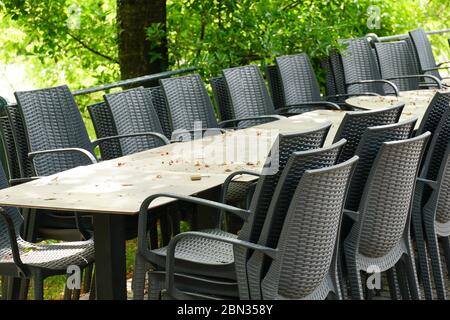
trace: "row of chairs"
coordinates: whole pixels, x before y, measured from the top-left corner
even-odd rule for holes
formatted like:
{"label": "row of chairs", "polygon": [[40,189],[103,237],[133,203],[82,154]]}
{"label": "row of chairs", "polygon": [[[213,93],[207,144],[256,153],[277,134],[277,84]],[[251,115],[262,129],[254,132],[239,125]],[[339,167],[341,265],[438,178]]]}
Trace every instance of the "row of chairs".
{"label": "row of chairs", "polygon": [[[323,64],[327,72],[327,94],[336,96],[345,95],[350,93],[367,94],[394,94],[398,95],[400,91],[417,90],[431,88],[440,88],[446,86],[442,81],[446,78],[440,74],[439,70],[444,69],[449,70],[449,66],[444,66],[449,62],[437,63],[436,61],[427,35],[423,29],[419,28],[409,32],[408,37],[400,41],[380,42],[375,38],[365,37],[340,41],[344,49],[332,52]],[[333,101],[343,101],[338,99]]]}
{"label": "row of chairs", "polygon": [[[372,293],[361,279],[360,272],[387,272],[391,298],[420,299],[413,242],[418,250],[420,279],[427,299],[433,298],[428,259],[432,262],[434,281],[438,298],[444,299],[446,292],[437,237],[443,240],[446,260],[450,253],[445,247],[450,233],[443,226],[450,225],[446,206],[448,195],[445,186],[450,177],[446,174],[450,149],[447,137],[450,121],[449,94],[438,93],[418,129],[414,131],[416,119],[398,123],[403,105],[376,111],[360,111],[347,113],[335,137],[333,145],[323,148],[329,125],[309,132],[279,135],[280,171],[273,175],[262,175],[258,181],[249,209],[243,209],[216,202],[166,193],[149,197],[140,208],[139,235],[147,235],[147,206],[158,197],[167,197],[212,207],[241,218],[245,224],[237,235],[218,228],[179,234],[172,239],[168,246],[152,250],[147,244],[146,237],[139,237],[133,285],[135,299],[143,299],[145,276],[149,270],[149,299],[165,297],[179,299],[205,298],[300,299],[325,298],[332,292],[337,299],[349,295],[355,299],[369,298]],[[425,184],[435,186],[426,193],[420,185]],[[433,248],[429,256],[424,247]],[[440,172],[431,178],[430,172]]]}
{"label": "row of chairs", "polygon": [[[217,128],[242,127],[283,118],[280,114],[292,114],[311,110],[312,101],[305,103],[296,100],[276,110],[268,93],[263,77],[255,65],[224,70],[222,75],[212,87],[219,105],[226,105],[227,99],[231,118],[219,124],[215,119],[211,102],[204,85],[198,75],[161,80],[159,87],[133,89],[105,96],[105,102],[88,107],[99,139],[93,142],[90,141],[77,107],[69,90],[66,86],[16,93],[18,105],[7,106],[7,117],[1,118],[2,137],[5,141],[9,173],[11,183],[19,183],[37,175],[46,175],[97,161],[93,148],[99,144],[103,159],[108,159],[154,147],[166,143],[171,139],[192,132],[194,120],[201,121],[204,128]],[[44,237],[56,238],[54,232],[60,233],[61,221],[75,220],[79,218],[74,214],[70,217],[52,212],[37,215],[49,217],[49,225],[44,225],[38,236],[33,232],[37,229],[33,224],[25,227],[25,234],[32,234],[28,239],[33,240]],[[291,70],[292,62],[306,65],[312,82],[309,86],[316,94],[315,75],[305,54],[277,58],[277,73],[281,79],[284,70]],[[423,124],[431,132],[438,127],[433,113],[438,114],[449,106],[446,94],[437,94],[430,105],[429,114]],[[358,119],[353,126],[359,130],[355,139],[348,138],[342,154],[348,154],[347,160],[353,155],[358,144],[358,138],[367,127],[379,124],[362,120],[356,113],[353,119]],[[306,87],[298,84],[302,79],[300,71],[296,77],[285,73],[285,82],[278,82],[285,93],[293,93],[300,91],[287,85],[297,82],[297,88]],[[242,196],[235,199],[228,197],[228,203],[236,204],[243,201],[242,194],[248,194],[249,186],[234,184],[238,192],[232,192],[231,182],[228,194],[236,194]],[[336,104],[324,103],[312,107],[340,109]],[[71,229],[85,223],[69,223],[62,229]],[[130,218],[129,225],[135,229],[136,221]],[[89,238],[89,230],[83,232],[84,238]],[[53,235],[48,234],[50,227],[53,223]],[[176,234],[179,230],[174,226],[171,234]],[[135,230],[129,234],[130,239],[136,235]],[[172,235],[166,235],[165,245]],[[152,249],[159,246],[153,241]],[[74,238],[80,238],[79,232]],[[369,111],[360,114],[371,114]],[[30,217],[36,215],[27,213]]]}

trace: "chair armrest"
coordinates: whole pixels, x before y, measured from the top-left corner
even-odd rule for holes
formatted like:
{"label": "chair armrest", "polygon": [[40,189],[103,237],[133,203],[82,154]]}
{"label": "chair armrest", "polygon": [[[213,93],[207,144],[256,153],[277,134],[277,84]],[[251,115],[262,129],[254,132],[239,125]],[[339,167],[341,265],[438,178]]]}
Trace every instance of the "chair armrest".
{"label": "chair armrest", "polygon": [[428,186],[434,190],[436,190],[438,187],[438,183],[435,181],[434,181],[427,179],[418,177],[416,180],[417,183],[422,183]]}
{"label": "chair armrest", "polygon": [[354,221],[358,221],[359,217],[359,213],[351,210],[345,209],[344,208],[343,213],[344,215],[350,218]]}
{"label": "chair armrest", "polygon": [[231,213],[241,218],[242,220],[247,221],[250,211],[232,206],[213,201],[195,197],[191,196],[187,196],[170,193],[160,193],[148,197],[143,201],[140,207],[139,213],[138,232],[138,246],[139,250],[145,250],[147,246],[146,242],[147,226],[148,208],[152,201],[158,198],[164,197],[169,198],[180,200],[191,203],[217,209],[226,212]]}
{"label": "chair armrest", "polygon": [[444,61],[446,62],[441,62],[436,65],[439,67],[446,64],[450,64],[450,61]]}
{"label": "chair armrest", "polygon": [[[250,175],[255,176],[260,178],[261,174],[253,171],[247,170],[241,170],[233,173],[228,176],[224,182],[222,186],[220,199],[222,204],[226,204],[227,200],[228,189],[230,184],[236,176],[241,175]],[[219,223],[221,223],[223,220],[225,213],[226,212],[222,209],[221,208],[219,219]],[[218,226],[220,229],[220,225]]]}
{"label": "chair armrest", "polygon": [[424,78],[428,78],[434,81],[439,89],[443,88],[442,87],[442,85],[439,79],[434,76],[430,75],[405,75],[403,76],[398,76],[390,78],[385,79],[388,80],[402,79],[415,78],[420,78],[418,79]]}
{"label": "chair armrest", "polygon": [[446,70],[450,69],[450,67],[441,67],[435,66],[437,67],[423,69],[422,71],[424,72],[431,71],[442,70],[446,69]]}
{"label": "chair armrest", "polygon": [[25,268],[23,263],[22,262],[20,257],[20,253],[17,242],[17,236],[12,218],[7,214],[3,208],[0,208],[0,215],[6,223],[8,230],[9,239],[14,262],[19,270],[19,272],[21,272],[25,275],[26,273],[24,272]]}
{"label": "chair armrest", "polygon": [[33,181],[42,178],[40,177],[28,177],[24,178],[18,178],[10,179],[9,182],[10,186],[20,185],[21,184]]}
{"label": "chair armrest", "polygon": [[361,93],[352,93],[340,94],[325,96],[322,98],[326,99],[335,98],[346,97],[363,96],[381,96],[381,95],[377,93],[367,92],[363,92]]}
{"label": "chair armrest", "polygon": [[277,109],[277,111],[281,113],[281,112],[288,111],[291,109],[300,107],[317,106],[324,106],[329,108],[327,109],[337,110],[341,110],[341,108],[335,103],[327,101],[316,101],[312,102],[308,102],[289,105],[285,107]]}
{"label": "chair armrest", "polygon": [[169,296],[174,297],[174,296],[183,297],[183,293],[176,289],[174,281],[175,265],[175,252],[177,243],[184,238],[189,237],[196,237],[218,241],[247,248],[253,250],[260,252],[273,259],[277,259],[278,250],[273,248],[266,247],[261,245],[233,238],[226,237],[205,233],[191,231],[193,232],[187,232],[181,233],[172,238],[167,247],[166,262],[166,289]]}
{"label": "chair armrest", "polygon": [[388,85],[393,89],[396,96],[399,96],[399,91],[396,85],[392,82],[387,80],[380,79],[377,79],[373,80],[361,80],[356,82],[348,83],[345,85],[348,86],[357,84],[376,83],[383,83]]}
{"label": "chair armrest", "polygon": [[156,138],[163,142],[163,144],[170,144],[170,142],[168,138],[163,135],[159,133],[155,132],[143,132],[141,133],[136,133],[120,135],[104,137],[93,141],[92,143],[96,146],[103,142],[111,140],[119,140],[125,138],[135,137],[144,136],[151,136]]}
{"label": "chair armrest", "polygon": [[226,125],[230,123],[234,123],[236,124],[242,121],[253,120],[261,120],[265,119],[280,120],[285,119],[286,117],[279,115],[261,115],[263,116],[243,117],[245,118],[234,119],[222,121],[219,124],[220,127],[224,127],[224,125]]}
{"label": "chair armrest", "polygon": [[92,164],[93,164],[97,163],[97,159],[88,151],[84,149],[80,148],[60,148],[58,149],[54,149],[38,151],[30,152],[28,155],[31,161],[32,160],[36,157],[36,156],[45,154],[62,153],[67,153],[71,152],[76,153],[80,153],[90,160]]}

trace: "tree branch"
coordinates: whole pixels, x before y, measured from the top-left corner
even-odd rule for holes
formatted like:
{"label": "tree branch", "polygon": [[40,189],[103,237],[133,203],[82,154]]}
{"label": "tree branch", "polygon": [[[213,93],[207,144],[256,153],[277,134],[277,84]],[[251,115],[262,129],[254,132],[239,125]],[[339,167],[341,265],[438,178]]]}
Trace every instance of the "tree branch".
{"label": "tree branch", "polygon": [[67,34],[77,42],[84,48],[91,52],[108,60],[114,63],[119,64],[119,61],[115,59],[100,52],[86,44],[86,43],[79,38],[73,34],[71,32],[67,31]]}

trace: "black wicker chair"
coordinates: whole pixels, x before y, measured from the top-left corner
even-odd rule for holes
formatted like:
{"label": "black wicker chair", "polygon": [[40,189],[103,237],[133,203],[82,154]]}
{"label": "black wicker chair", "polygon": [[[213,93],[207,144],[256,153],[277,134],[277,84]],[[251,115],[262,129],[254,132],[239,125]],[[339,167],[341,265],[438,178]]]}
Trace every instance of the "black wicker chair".
{"label": "black wicker chair", "polygon": [[440,63],[436,63],[436,61],[432,51],[432,48],[427,35],[423,29],[418,28],[413,30],[409,31],[409,35],[411,40],[418,60],[419,70],[421,74],[428,74],[433,76],[440,80],[444,79],[439,72],[439,70],[444,69],[450,70],[450,66],[445,67],[444,65],[450,63],[450,61]]}
{"label": "black wicker chair", "polygon": [[[21,236],[21,227],[23,219],[20,213],[15,207],[0,208],[0,274],[4,276],[25,279],[33,279],[34,298],[39,300],[43,299],[43,281],[46,277],[54,275],[67,275],[69,266],[77,266],[82,269],[92,265],[94,258],[94,243],[92,239],[84,241],[52,244],[37,244],[25,241]],[[9,186],[2,168],[0,168],[0,188],[3,189]]]}
{"label": "black wicker chair", "polygon": [[157,86],[158,87],[145,88],[150,93],[153,105],[155,109],[157,114],[163,131],[165,136],[170,140],[173,130],[170,120],[169,113],[166,103],[165,99],[164,94],[161,87]]}
{"label": "black wicker chair", "polygon": [[[325,109],[340,110],[340,107],[335,103],[323,100],[320,94],[320,88],[311,63],[307,55],[303,53],[299,54],[283,56],[276,58],[276,65],[278,69],[282,92],[285,104],[283,107],[299,107],[294,109],[289,109],[289,112],[300,113],[306,112],[318,109]],[[276,78],[271,80],[271,82],[275,82]]]}
{"label": "black wicker chair", "polygon": [[[103,138],[118,135],[115,123],[110,109],[105,102],[101,102],[88,106],[87,108],[91,118],[97,138]],[[102,160],[108,160],[117,158],[123,155],[121,147],[120,142],[116,140],[107,140],[99,143],[99,147]]]}
{"label": "black wicker chair", "polygon": [[286,105],[284,98],[282,82],[281,83],[280,73],[276,65],[266,65],[265,69],[265,73],[269,86],[271,96],[275,108],[278,109],[285,107]]}
{"label": "black wicker chair", "polygon": [[[256,276],[257,283],[251,284],[249,280],[253,270],[249,268],[243,275],[242,270],[236,269],[237,281],[240,288],[254,286],[252,291],[257,293],[264,299],[324,299],[331,293],[340,299],[339,285],[335,265],[336,242],[338,238],[343,205],[350,176],[357,161],[357,156],[352,159],[339,165],[322,167],[314,170],[301,170],[301,176],[293,180],[297,181],[289,188],[293,190],[290,203],[286,205],[280,227],[273,247],[238,238],[225,237],[206,233],[192,232],[183,233],[174,238],[168,246],[166,267],[167,271],[166,282],[160,285],[166,292],[165,296],[172,299],[208,298],[197,291],[199,287],[187,288],[180,285],[180,275],[175,273],[176,267],[180,260],[176,259],[177,252],[188,242],[207,243],[217,246],[227,247],[235,252],[236,265],[239,257],[236,252],[247,251],[259,256],[265,261],[264,273]],[[302,153],[293,153],[282,177],[287,179],[289,173],[293,174],[294,166],[302,166]],[[281,186],[276,189],[281,190],[287,181],[280,180]],[[239,299],[249,299],[240,292]],[[326,206],[316,204],[327,202]],[[259,299],[251,295],[250,299]],[[267,237],[271,237],[271,229]]]}
{"label": "black wicker chair", "polygon": [[157,114],[152,102],[152,97],[149,91],[142,88],[135,88],[111,94],[104,95],[105,102],[109,107],[119,136],[121,136],[120,143],[123,155],[127,155],[161,146],[170,143],[164,134]]}
{"label": "black wicker chair", "polygon": [[358,212],[345,210],[344,214],[355,222],[344,242],[345,259],[352,299],[364,299],[364,293],[361,271],[369,274],[374,273],[379,277],[381,272],[388,271],[388,276],[395,272],[397,276],[402,298],[420,299],[420,295],[410,234],[410,216],[415,183],[419,166],[425,145],[430,135],[429,132],[416,137],[400,141],[392,141],[383,143],[377,156],[367,181],[359,207]]}
{"label": "black wicker chair", "polygon": [[[270,175],[262,175],[257,184],[250,208],[250,212],[254,212],[249,221],[243,227],[240,232],[240,236],[256,241],[259,237],[270,202],[278,180],[290,154],[295,151],[313,149],[323,146],[329,125],[312,131],[279,136],[278,150],[273,150],[279,155],[278,172]],[[135,299],[142,299],[147,264],[150,263],[159,269],[165,268],[166,247],[156,251],[149,251],[145,240],[147,232],[146,228],[147,210],[148,205],[158,196],[148,198],[143,204],[140,217],[138,249],[136,256],[136,263],[134,283]],[[223,260],[227,257],[222,255],[223,249],[213,250],[204,250],[193,247],[192,249],[207,260],[199,264],[187,261],[180,268],[189,274],[197,275],[197,278],[210,277],[214,278],[235,279],[234,268],[234,263],[227,258],[226,263],[216,264],[214,254],[219,254]],[[222,215],[229,212],[229,209],[245,220],[249,211],[228,206],[222,204],[191,197],[183,197],[179,199],[202,205],[210,206],[222,210]],[[206,278],[198,281],[205,283],[207,293],[214,294],[236,295],[236,285],[225,286],[212,291],[208,289],[211,285],[210,281]],[[240,174],[248,174],[255,175],[255,173],[244,171],[239,171],[229,176],[223,186],[223,194],[227,194],[228,186],[234,177]],[[218,228],[207,231],[208,233],[217,234],[229,237],[236,238],[235,234],[227,233]],[[152,285],[156,284],[157,280],[151,280]],[[176,194],[169,197],[178,198]],[[211,259],[206,257],[211,253]]]}
{"label": "black wicker chair", "polygon": [[439,249],[439,244],[438,239],[441,241],[447,267],[450,272],[450,248],[449,244],[450,228],[450,220],[448,208],[449,191],[448,186],[450,181],[448,161],[450,146],[450,110],[448,107],[440,121],[436,129],[426,154],[416,187],[413,214],[413,222],[414,232],[418,249],[420,272],[425,291],[425,295],[427,299],[432,299],[432,287],[430,279],[428,257],[427,252],[429,252],[431,259],[432,270],[437,296],[440,299],[446,299],[446,287],[443,274]]}
{"label": "black wicker chair", "polygon": [[222,76],[210,78],[210,82],[216,106],[220,114],[220,121],[230,120],[234,118],[229,95],[226,86],[224,78]]}
{"label": "black wicker chair", "polygon": [[376,157],[381,147],[384,142],[404,140],[409,138],[412,136],[414,127],[417,121],[417,117],[403,122],[385,125],[368,127],[364,132],[359,142],[355,153],[360,159],[353,175],[347,196],[345,208],[356,212],[360,203],[364,188]]}
{"label": "black wicker chair", "polygon": [[398,122],[404,106],[404,104],[399,104],[395,106],[377,110],[365,111],[354,111],[346,113],[334,138],[334,142],[336,142],[343,138],[347,140],[347,142],[341,155],[339,161],[343,161],[347,160],[353,156],[364,133],[368,127],[384,125],[390,124]]}
{"label": "black wicker chair", "polygon": [[[398,87],[400,91],[415,90],[422,88],[421,83],[425,78],[430,82],[434,82],[434,86],[440,88],[442,87],[438,78],[430,75],[419,74],[419,70],[415,70],[415,65],[413,61],[414,57],[406,41],[395,41],[393,42],[377,42],[374,44],[382,78],[391,81]],[[425,87],[428,88],[430,84]]]}
{"label": "black wicker chair", "polygon": [[348,93],[358,93],[371,92],[383,95],[390,94],[394,94],[398,96],[399,92],[397,86],[390,81],[382,79],[375,56],[368,39],[364,37],[339,41],[347,48],[342,50],[341,55],[342,65],[344,73],[345,83],[344,81]]}

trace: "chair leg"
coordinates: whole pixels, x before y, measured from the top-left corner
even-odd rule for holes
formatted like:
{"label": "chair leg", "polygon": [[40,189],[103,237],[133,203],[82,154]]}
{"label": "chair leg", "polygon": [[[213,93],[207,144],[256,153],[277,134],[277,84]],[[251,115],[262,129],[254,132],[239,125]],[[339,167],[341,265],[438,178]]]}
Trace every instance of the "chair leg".
{"label": "chair leg", "polygon": [[90,291],[92,279],[92,275],[94,271],[94,266],[92,263],[85,268],[85,274],[83,282],[83,291],[84,293],[88,293]]}
{"label": "chair leg", "polygon": [[164,288],[165,282],[160,276],[155,276],[151,274],[153,273],[149,273],[148,282],[148,299],[151,300],[161,300],[162,298],[161,293]]}
{"label": "chair leg", "polygon": [[361,279],[361,274],[357,267],[353,265],[348,262],[347,264],[348,276],[351,294],[351,298],[354,300],[364,300],[364,298]]}
{"label": "chair leg", "polygon": [[6,300],[7,290],[7,285],[6,280],[7,282],[7,278],[6,276],[2,276],[1,279],[1,294],[2,300]]}
{"label": "chair leg", "polygon": [[432,300],[433,298],[430,270],[428,259],[427,247],[424,235],[423,225],[422,218],[419,213],[412,213],[412,223],[417,247],[418,255],[419,267],[420,273],[419,273],[424,289],[425,299]]}
{"label": "chair leg", "polygon": [[413,300],[419,300],[421,299],[416,270],[415,265],[414,257],[412,252],[409,253],[411,254],[403,256],[406,271],[410,295]]}
{"label": "chair leg", "polygon": [[71,300],[72,296],[72,290],[71,290],[67,287],[67,283],[64,288],[64,294],[63,299],[66,300]]}
{"label": "chair leg", "polygon": [[447,278],[450,279],[450,240],[448,236],[447,237],[443,237],[441,238],[444,255],[446,264],[447,272]]}
{"label": "chair leg", "polygon": [[434,221],[433,223],[427,224],[425,229],[426,231],[426,236],[428,244],[431,260],[434,281],[438,299],[442,300],[446,300],[446,292],[444,280],[443,276],[442,267],[437,236],[434,229]]}
{"label": "chair leg", "polygon": [[27,300],[28,298],[29,289],[30,285],[30,279],[26,278],[21,280],[20,289],[20,295],[19,299],[22,300]]}
{"label": "chair leg", "polygon": [[89,292],[89,300],[95,300],[96,298],[96,277],[95,268],[92,277],[91,284]]}
{"label": "chair leg", "polygon": [[406,273],[406,268],[404,262],[400,259],[395,266],[397,277],[398,282],[402,300],[410,300],[411,298],[409,290],[408,281]]}
{"label": "chair leg", "polygon": [[133,299],[136,300],[144,300],[145,278],[147,271],[147,267],[146,269],[147,264],[144,258],[138,253],[136,253],[134,272],[133,281],[132,279]]}
{"label": "chair leg", "polygon": [[400,290],[396,273],[395,268],[392,268],[387,270],[387,279],[389,288],[390,296],[392,300],[400,300],[401,296]]}
{"label": "chair leg", "polygon": [[36,273],[34,274],[33,275],[34,296],[34,299],[37,300],[42,300],[44,299],[43,288],[43,278],[41,274],[39,273]]}

